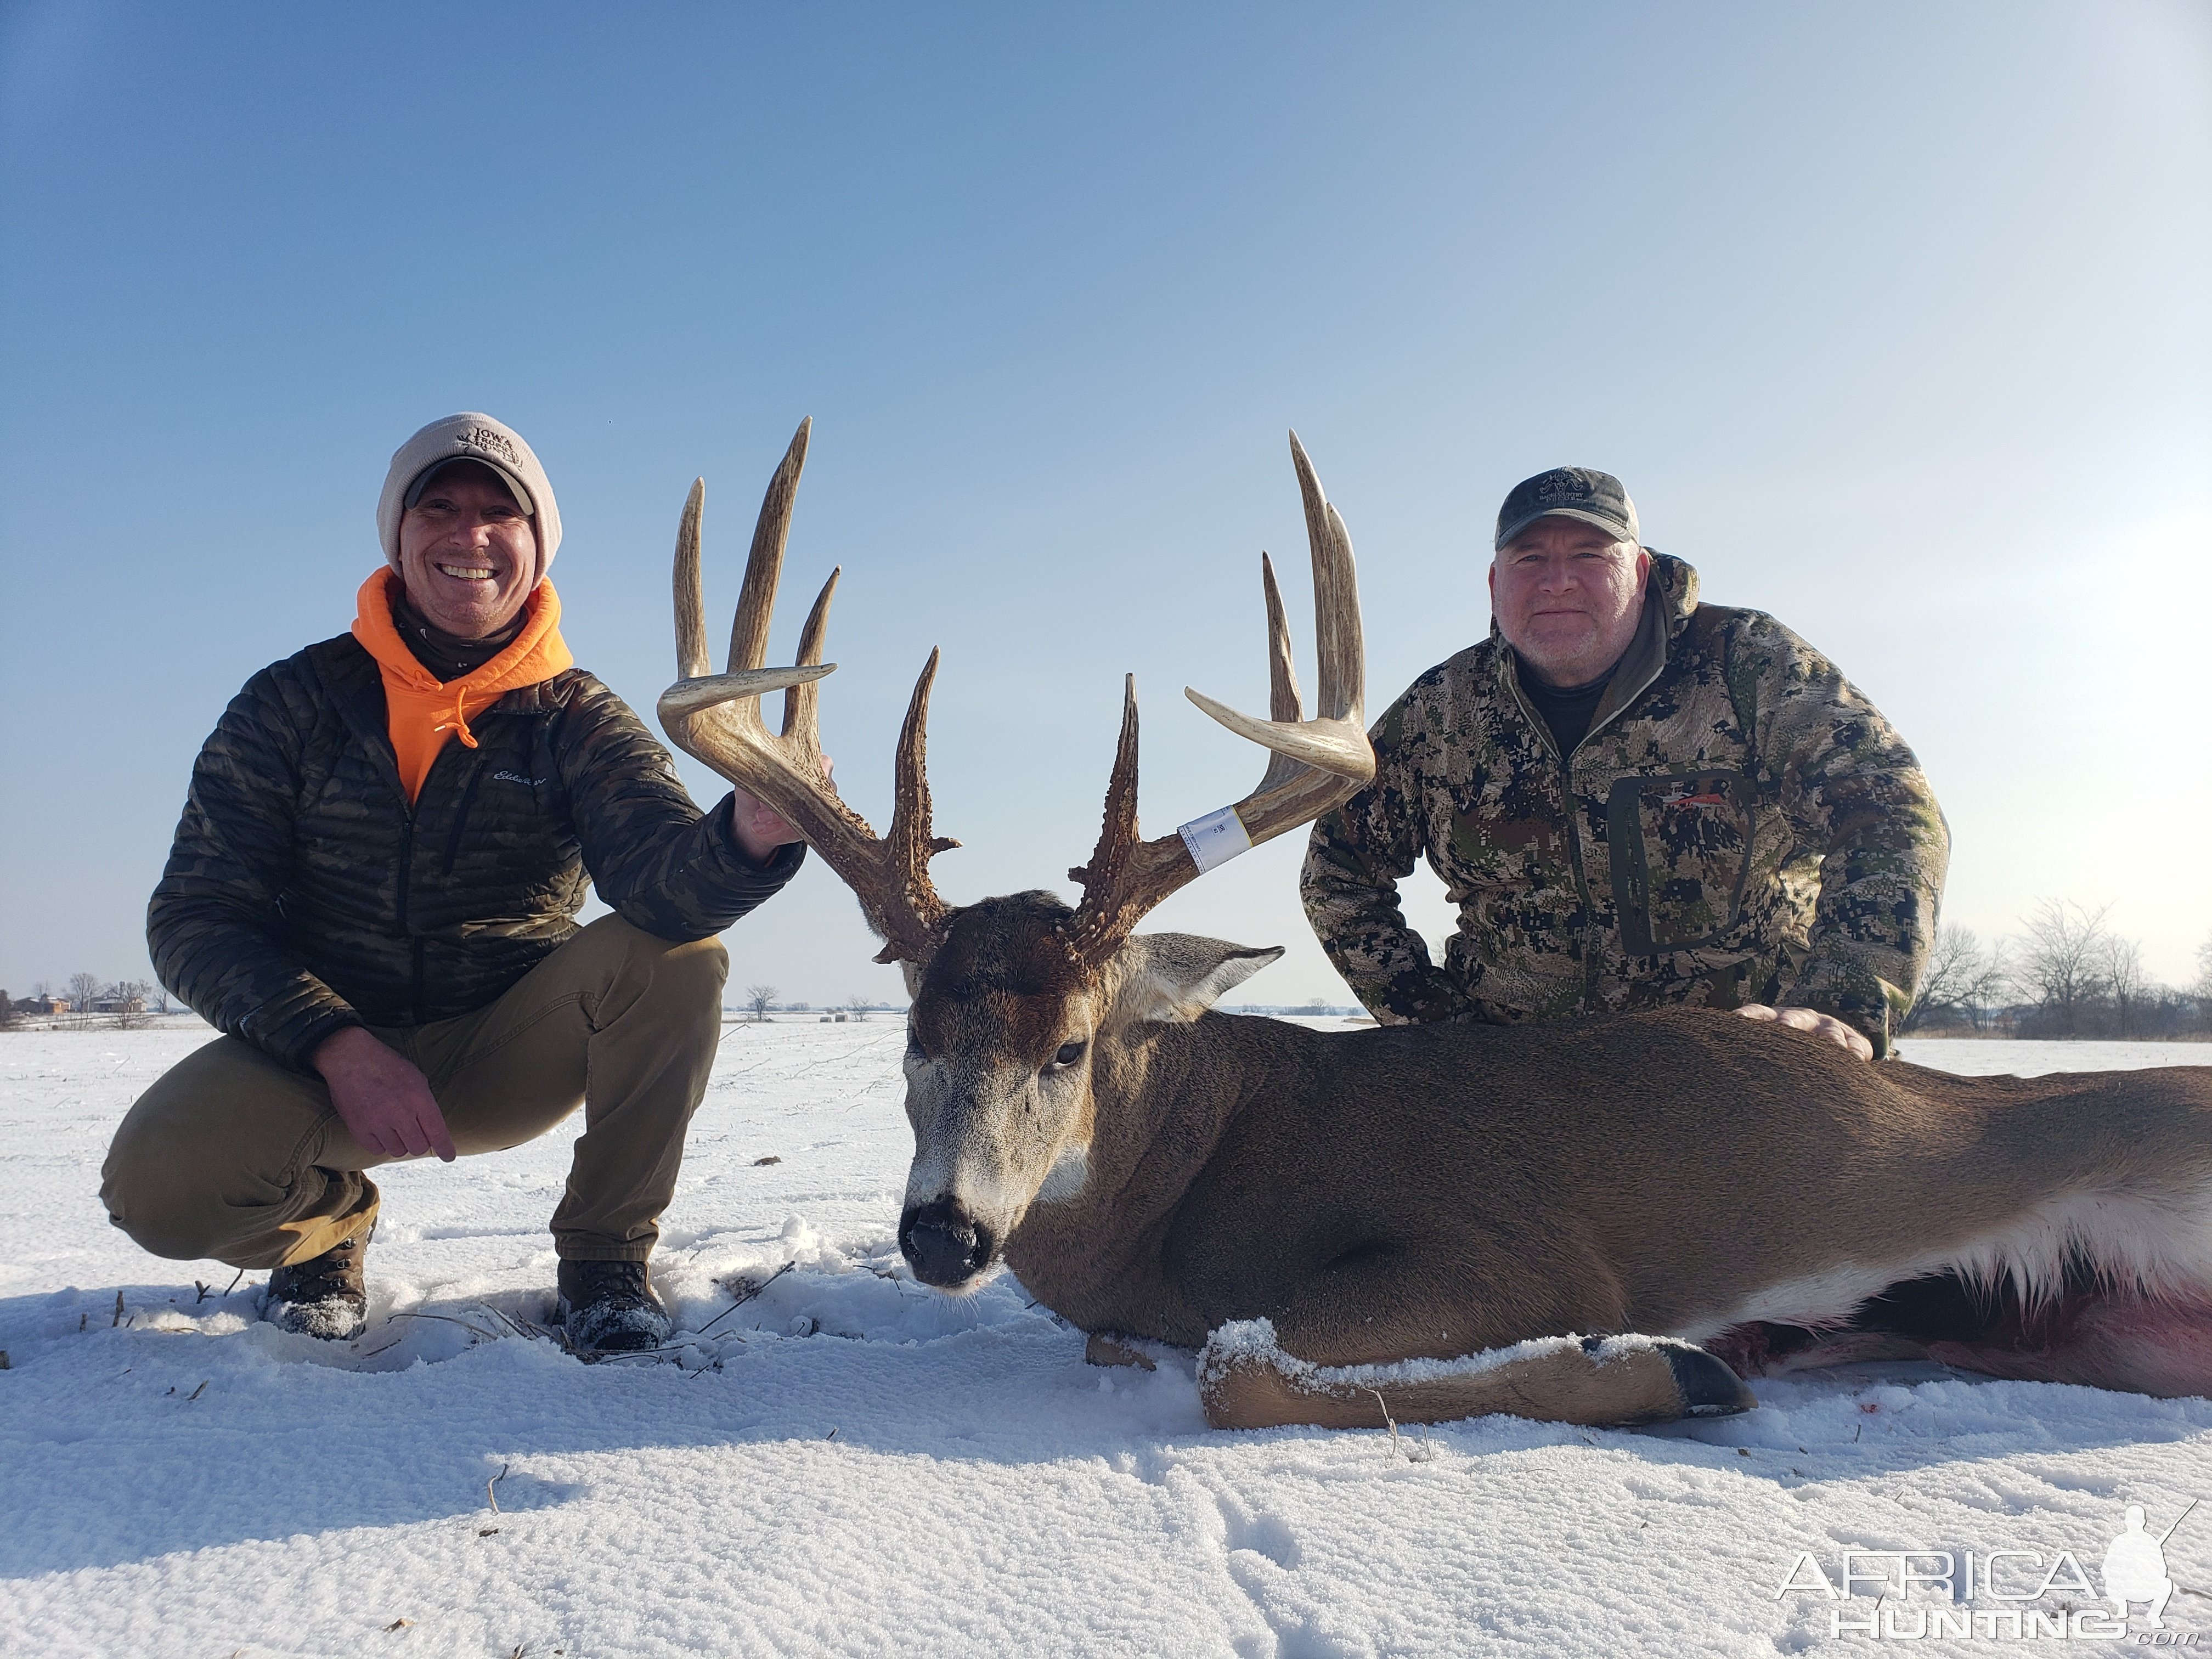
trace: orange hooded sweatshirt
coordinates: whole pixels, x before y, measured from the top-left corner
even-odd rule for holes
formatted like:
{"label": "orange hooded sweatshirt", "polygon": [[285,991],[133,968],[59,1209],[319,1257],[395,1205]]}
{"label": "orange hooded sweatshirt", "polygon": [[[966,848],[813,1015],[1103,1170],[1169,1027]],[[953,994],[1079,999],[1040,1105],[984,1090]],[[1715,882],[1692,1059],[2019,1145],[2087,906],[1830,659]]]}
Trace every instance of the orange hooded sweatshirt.
{"label": "orange hooded sweatshirt", "polygon": [[412,805],[436,757],[451,737],[476,748],[468,720],[507,692],[536,684],[573,665],[574,659],[557,630],[561,605],[550,580],[541,580],[525,602],[527,619],[518,636],[494,658],[460,679],[441,683],[416,660],[399,634],[392,617],[390,585],[400,580],[395,571],[378,569],[359,589],[356,617],[350,631],[378,663],[386,697],[388,729],[408,801]]}

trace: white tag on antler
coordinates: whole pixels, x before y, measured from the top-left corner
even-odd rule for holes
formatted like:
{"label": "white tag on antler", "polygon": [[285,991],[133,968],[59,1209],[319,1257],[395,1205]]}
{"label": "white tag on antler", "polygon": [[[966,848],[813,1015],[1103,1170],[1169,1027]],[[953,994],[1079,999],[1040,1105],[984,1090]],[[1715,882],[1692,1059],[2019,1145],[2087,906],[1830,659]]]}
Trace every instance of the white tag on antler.
{"label": "white tag on antler", "polygon": [[1253,844],[1233,806],[1226,806],[1178,827],[1178,832],[1200,873],[1207,872],[1249,850]]}

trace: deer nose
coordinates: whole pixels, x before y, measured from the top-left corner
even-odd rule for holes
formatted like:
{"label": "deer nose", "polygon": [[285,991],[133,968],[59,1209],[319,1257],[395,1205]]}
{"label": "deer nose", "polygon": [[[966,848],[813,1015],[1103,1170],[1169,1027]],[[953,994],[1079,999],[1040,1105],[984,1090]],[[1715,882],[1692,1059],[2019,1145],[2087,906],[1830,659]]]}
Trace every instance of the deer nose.
{"label": "deer nose", "polygon": [[900,1249],[920,1280],[941,1288],[958,1288],[979,1275],[995,1256],[998,1241],[990,1228],[976,1221],[957,1198],[939,1197],[908,1211],[902,1218],[899,1236]]}

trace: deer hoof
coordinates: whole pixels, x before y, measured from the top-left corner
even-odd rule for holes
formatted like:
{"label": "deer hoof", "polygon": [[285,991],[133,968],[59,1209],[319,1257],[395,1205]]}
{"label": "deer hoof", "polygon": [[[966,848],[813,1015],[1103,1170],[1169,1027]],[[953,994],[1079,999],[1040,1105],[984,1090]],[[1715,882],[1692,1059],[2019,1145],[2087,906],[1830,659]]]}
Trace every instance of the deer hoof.
{"label": "deer hoof", "polygon": [[1737,1414],[1754,1408],[1758,1401],[1746,1383],[1723,1361],[1702,1348],[1686,1343],[1661,1340],[1656,1344],[1662,1351],[1682,1402],[1681,1415],[1693,1419]]}

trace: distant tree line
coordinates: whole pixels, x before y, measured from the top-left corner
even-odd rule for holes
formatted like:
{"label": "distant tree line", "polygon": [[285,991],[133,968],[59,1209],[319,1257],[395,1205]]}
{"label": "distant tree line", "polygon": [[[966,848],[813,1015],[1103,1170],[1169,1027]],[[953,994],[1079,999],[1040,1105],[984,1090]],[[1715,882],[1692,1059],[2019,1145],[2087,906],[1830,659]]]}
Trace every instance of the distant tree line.
{"label": "distant tree line", "polygon": [[[1900,1029],[1906,1034],[1972,1033],[2028,1038],[2181,1039],[2212,1036],[2212,935],[2197,949],[2196,982],[2184,988],[2150,980],[2143,967],[2140,945],[2106,927],[2110,905],[2093,909],[2072,901],[2046,898],[2022,922],[2020,934],[1984,942],[1964,925],[1942,924],[1915,1000]],[[143,980],[106,981],[87,971],[70,975],[59,989],[42,980],[20,998],[0,988],[0,1029],[17,1025],[26,1018],[58,1021],[65,1026],[132,1029],[172,1012],[172,998],[156,984]],[[743,1006],[757,1022],[776,1012],[808,1012],[806,1002],[777,1003],[778,987],[760,982],[745,988]],[[887,1006],[856,994],[831,1010],[855,1021]],[[1309,1014],[1333,1012],[1317,1000],[1296,1009],[1270,1010]]]}
{"label": "distant tree line", "polygon": [[26,995],[17,996],[0,988],[0,1029],[17,1025],[26,1018],[42,1018],[74,1029],[98,1025],[118,1029],[136,1029],[171,1011],[170,994],[154,983],[142,980],[105,981],[87,971],[71,975],[57,991],[51,981],[39,981]]}
{"label": "distant tree line", "polygon": [[2022,1038],[2168,1040],[2212,1036],[2212,936],[2197,951],[2196,983],[2183,989],[2150,980],[2143,967],[2140,945],[2106,927],[2109,905],[2094,909],[2071,901],[2046,898],[2023,921],[2021,934],[1984,943],[1970,927],[1942,925],[1928,968],[1901,1030],[1909,1035],[1970,1031]]}
{"label": "distant tree line", "polygon": [[[764,981],[745,987],[739,1006],[750,1014],[753,1023],[766,1023],[775,1012],[811,1012],[813,1006],[804,1000],[779,1002],[780,988]],[[841,1004],[823,1004],[823,1018],[864,1022],[871,1012],[885,1011],[889,1006],[855,993]]]}

